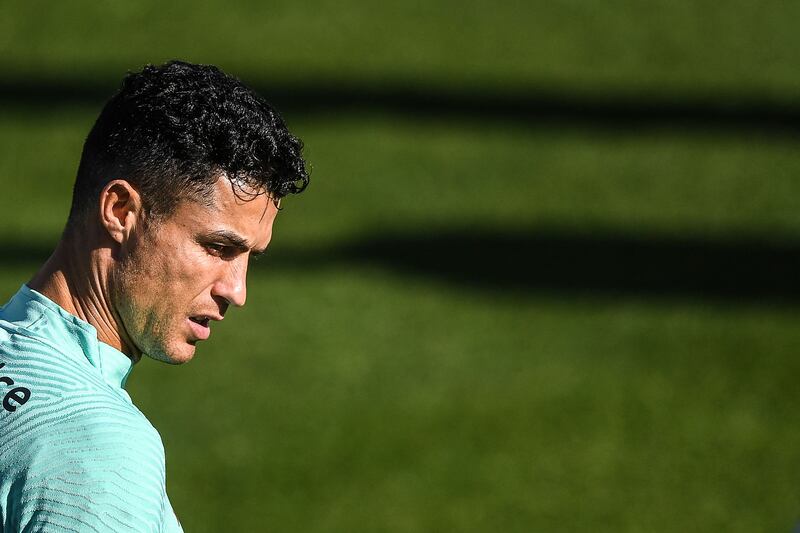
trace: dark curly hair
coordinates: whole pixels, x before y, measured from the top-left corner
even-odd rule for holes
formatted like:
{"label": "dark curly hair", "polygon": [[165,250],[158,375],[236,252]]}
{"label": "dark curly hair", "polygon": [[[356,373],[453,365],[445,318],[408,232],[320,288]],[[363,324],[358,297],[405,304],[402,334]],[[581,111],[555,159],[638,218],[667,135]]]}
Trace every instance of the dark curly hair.
{"label": "dark curly hair", "polygon": [[120,89],[105,105],[85,142],[73,192],[70,223],[94,206],[103,187],[112,179],[126,179],[139,189],[145,212],[154,217],[169,215],[184,197],[207,203],[214,183],[224,174],[239,192],[256,191],[270,195],[276,201],[288,194],[299,193],[307,186],[309,179],[302,153],[302,142],[290,133],[280,115],[260,97],[240,82],[213,66],[172,61],[160,66],[147,65],[141,72],[128,73]]}

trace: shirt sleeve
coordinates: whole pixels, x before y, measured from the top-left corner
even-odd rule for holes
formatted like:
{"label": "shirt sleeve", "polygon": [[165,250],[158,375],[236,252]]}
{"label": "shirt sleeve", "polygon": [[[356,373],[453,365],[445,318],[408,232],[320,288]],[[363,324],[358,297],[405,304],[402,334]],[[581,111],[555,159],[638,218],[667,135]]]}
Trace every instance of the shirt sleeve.
{"label": "shirt sleeve", "polygon": [[93,412],[91,416],[74,417],[60,424],[57,430],[48,432],[47,438],[39,439],[25,470],[21,471],[12,484],[6,525],[10,531],[33,532],[158,532],[169,533],[181,530],[166,496],[164,454],[160,436],[149,424],[120,413],[109,413],[102,417]]}

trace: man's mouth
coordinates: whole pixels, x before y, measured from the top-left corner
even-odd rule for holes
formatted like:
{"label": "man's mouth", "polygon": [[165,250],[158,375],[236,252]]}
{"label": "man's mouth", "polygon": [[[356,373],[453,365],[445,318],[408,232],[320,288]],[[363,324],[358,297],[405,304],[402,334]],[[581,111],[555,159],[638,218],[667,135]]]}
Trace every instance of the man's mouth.
{"label": "man's mouth", "polygon": [[194,316],[189,318],[190,326],[195,337],[199,340],[206,340],[210,335],[210,328],[209,326],[210,318],[205,316]]}

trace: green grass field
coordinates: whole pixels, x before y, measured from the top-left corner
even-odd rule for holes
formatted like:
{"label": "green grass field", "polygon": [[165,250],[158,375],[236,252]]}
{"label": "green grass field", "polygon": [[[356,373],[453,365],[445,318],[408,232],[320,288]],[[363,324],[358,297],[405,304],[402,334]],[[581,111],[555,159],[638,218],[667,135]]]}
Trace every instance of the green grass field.
{"label": "green grass field", "polygon": [[[787,300],[761,294],[727,298],[688,290],[637,291],[635,283],[599,289],[587,281],[603,254],[580,256],[575,282],[483,283],[482,269],[498,276],[490,249],[461,250],[474,262],[472,277],[451,276],[424,245],[432,234],[542,234],[567,247],[562,235],[579,235],[588,242],[637,239],[669,251],[674,240],[729,245],[747,255],[753,242],[795,250],[800,238],[800,156],[797,136],[738,124],[723,126],[624,127],[617,124],[523,120],[511,115],[436,117],[378,109],[317,111],[289,105],[285,118],[304,140],[313,171],[310,189],[285,203],[269,253],[251,267],[247,307],[232,311],[190,364],[175,368],[144,360],[129,380],[130,395],[161,432],[167,452],[169,494],[186,532],[237,531],[315,532],[658,531],[791,531],[800,518],[799,447],[800,306],[795,281],[785,279]],[[358,2],[173,4],[169,7],[81,2],[81,7],[13,1],[0,21],[0,150],[0,297],[6,300],[33,272],[58,237],[65,218],[80,147],[99,107],[61,102],[58,94],[25,102],[6,88],[24,80],[60,80],[88,87],[113,87],[125,70],[172,57],[217,63],[263,87],[332,84],[421,88],[496,96],[535,88],[620,99],[631,97],[747,99],[794,109],[799,80],[797,8],[783,3],[641,2],[622,0],[609,4],[452,2],[368,4]],[[363,243],[410,244],[381,258]],[[537,249],[520,249],[518,254],[538,260]]]}

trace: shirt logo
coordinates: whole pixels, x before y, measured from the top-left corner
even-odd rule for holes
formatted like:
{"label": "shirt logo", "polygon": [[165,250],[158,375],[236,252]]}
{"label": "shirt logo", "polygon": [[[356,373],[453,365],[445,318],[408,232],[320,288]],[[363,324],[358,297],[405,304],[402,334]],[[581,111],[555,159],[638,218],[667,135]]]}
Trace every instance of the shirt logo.
{"label": "shirt logo", "polygon": [[[31,395],[31,391],[27,388],[17,386],[7,391],[3,397],[2,401],[2,405],[5,410],[9,412],[13,412],[16,411],[17,407],[26,404]],[[7,376],[0,376],[0,384],[10,387],[14,385],[14,380]],[[0,363],[0,370],[4,367],[6,363]],[[2,394],[2,389],[0,389],[0,394]]]}

